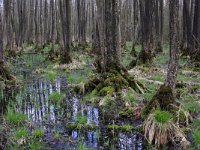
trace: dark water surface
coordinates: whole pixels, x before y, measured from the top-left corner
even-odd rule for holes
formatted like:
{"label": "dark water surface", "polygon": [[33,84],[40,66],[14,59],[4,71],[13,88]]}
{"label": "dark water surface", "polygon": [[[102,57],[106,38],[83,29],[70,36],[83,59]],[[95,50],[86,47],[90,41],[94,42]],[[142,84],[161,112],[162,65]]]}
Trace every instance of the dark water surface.
{"label": "dark water surface", "polygon": [[[45,129],[45,134],[44,141],[49,144],[50,149],[81,149],[79,145],[85,145],[85,147],[92,149],[109,149],[132,150],[143,150],[143,138],[140,134],[134,133],[116,133],[113,135],[107,132],[101,120],[102,118],[99,108],[96,108],[90,105],[83,104],[81,97],[72,93],[70,88],[69,88],[67,79],[64,77],[58,77],[53,83],[44,77],[37,76],[33,76],[25,71],[21,70],[21,74],[26,81],[24,84],[22,89],[16,94],[7,94],[2,92],[0,98],[0,106],[1,114],[6,111],[8,107],[14,107],[16,111],[26,114],[31,122],[31,126]],[[78,130],[66,128],[66,126],[70,124],[77,123],[77,117],[81,116],[85,116],[87,120],[87,124],[91,125],[96,128],[92,130],[82,128]],[[61,105],[55,106],[49,100],[49,96],[54,92],[62,93],[63,97]],[[55,140],[53,136],[55,132],[59,132],[60,138]]]}

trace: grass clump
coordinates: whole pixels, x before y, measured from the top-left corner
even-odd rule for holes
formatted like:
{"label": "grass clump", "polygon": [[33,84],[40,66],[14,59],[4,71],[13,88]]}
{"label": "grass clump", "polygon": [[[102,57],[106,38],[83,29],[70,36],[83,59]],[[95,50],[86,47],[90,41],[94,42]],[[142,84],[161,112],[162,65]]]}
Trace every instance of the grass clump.
{"label": "grass clump", "polygon": [[69,74],[67,77],[68,81],[72,84],[76,84],[83,83],[86,81],[87,77],[79,73],[71,73],[73,74]]}
{"label": "grass clump", "polygon": [[158,122],[163,124],[166,123],[172,119],[172,114],[170,114],[170,113],[166,111],[156,110],[155,113],[155,120]]}
{"label": "grass clump", "polygon": [[48,71],[47,74],[47,76],[48,80],[53,81],[54,81],[56,77],[56,73],[52,71]]}
{"label": "grass clump", "polygon": [[26,115],[16,112],[15,112],[11,110],[9,110],[6,115],[5,117],[7,122],[8,122],[8,124],[15,126],[20,126],[21,125],[28,119]]}
{"label": "grass clump", "polygon": [[63,97],[61,93],[57,92],[53,92],[49,97],[49,101],[50,100],[52,104],[56,105],[60,104],[61,101]]}
{"label": "grass clump", "polygon": [[[167,144],[171,141],[174,145],[175,144],[179,143],[181,149],[188,149],[190,145],[190,144],[186,139],[184,134],[180,128],[173,122],[172,116],[169,112],[157,110],[156,111],[150,114],[144,122],[144,135],[150,145],[151,144],[154,142],[154,143],[158,148],[162,147]],[[173,139],[177,139],[179,141],[177,141]]]}
{"label": "grass clump", "polygon": [[185,110],[188,110],[190,112],[199,112],[200,110],[200,104],[196,102],[190,102],[184,105]]}
{"label": "grass clump", "polygon": [[28,137],[28,129],[24,127],[17,129],[16,133],[15,131],[15,136],[17,139],[26,138]]}
{"label": "grass clump", "polygon": [[129,89],[123,98],[126,102],[130,102],[131,104],[135,104],[136,100],[135,98],[135,94],[133,90],[131,89]]}
{"label": "grass clump", "polygon": [[29,150],[43,150],[48,148],[45,148],[45,144],[42,142],[35,140],[33,140],[29,143],[28,148],[29,146]]}
{"label": "grass clump", "polygon": [[76,118],[76,122],[80,124],[86,124],[87,122],[87,116],[79,116]]}
{"label": "grass clump", "polygon": [[192,134],[193,139],[194,141],[195,147],[196,147],[200,148],[200,130],[194,130]]}
{"label": "grass clump", "polygon": [[32,134],[35,139],[37,139],[42,138],[45,134],[45,133],[44,129],[40,129],[42,128],[38,129],[37,129],[33,131],[33,134]]}

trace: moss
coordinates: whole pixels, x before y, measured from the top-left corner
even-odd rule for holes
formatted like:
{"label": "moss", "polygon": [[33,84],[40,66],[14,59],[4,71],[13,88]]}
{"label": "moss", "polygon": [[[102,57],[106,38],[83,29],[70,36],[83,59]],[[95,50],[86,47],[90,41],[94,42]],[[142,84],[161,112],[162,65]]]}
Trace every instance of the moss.
{"label": "moss", "polygon": [[122,125],[118,125],[114,124],[115,125],[107,125],[106,128],[111,131],[114,130],[116,132],[132,132],[130,131],[142,132],[143,131],[142,126],[135,127],[129,124]]}
{"label": "moss", "polygon": [[168,86],[164,85],[163,84],[157,92],[152,99],[143,110],[143,117],[144,117],[149,114],[152,110],[158,109],[165,110],[169,110],[171,109],[170,105],[175,103],[175,98],[174,94],[173,89]]}
{"label": "moss", "polygon": [[114,87],[110,86],[102,88],[100,92],[99,93],[100,96],[112,95],[115,91]]}
{"label": "moss", "polygon": [[75,123],[73,124],[72,122],[71,124],[67,124],[66,127],[68,129],[73,130],[78,129],[79,130],[83,129],[88,130],[94,130],[98,128],[98,127],[91,124],[83,124]]}
{"label": "moss", "polygon": [[134,116],[134,109],[130,107],[127,108],[120,111],[119,112],[119,117],[122,118],[126,118],[124,117],[129,118],[133,118]]}

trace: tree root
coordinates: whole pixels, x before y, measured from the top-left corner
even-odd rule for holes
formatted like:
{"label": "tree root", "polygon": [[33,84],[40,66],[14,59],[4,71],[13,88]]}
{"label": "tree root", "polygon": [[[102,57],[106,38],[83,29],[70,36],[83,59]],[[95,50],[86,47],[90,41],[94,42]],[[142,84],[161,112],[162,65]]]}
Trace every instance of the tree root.
{"label": "tree root", "polygon": [[168,86],[165,85],[165,84],[160,87],[160,88],[149,103],[147,105],[144,109],[143,112],[143,117],[145,117],[153,111],[153,110],[158,109],[164,110],[167,111],[174,111],[175,106],[180,105],[175,102],[175,95],[173,89]]}
{"label": "tree root", "polygon": [[[16,79],[12,74],[11,76],[10,70],[9,72],[7,65],[6,67],[5,63],[1,63],[0,66],[0,82],[4,83],[1,85],[5,84],[5,86],[10,85],[15,85],[16,83]],[[0,88],[4,88],[2,87],[0,87]]]}

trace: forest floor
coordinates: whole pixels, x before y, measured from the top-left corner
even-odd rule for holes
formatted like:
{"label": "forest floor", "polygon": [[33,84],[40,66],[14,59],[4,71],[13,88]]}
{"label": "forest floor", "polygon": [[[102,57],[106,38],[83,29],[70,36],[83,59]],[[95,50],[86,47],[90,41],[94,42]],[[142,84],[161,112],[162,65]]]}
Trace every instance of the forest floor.
{"label": "forest floor", "polygon": [[[123,91],[123,99],[126,103],[124,109],[112,108],[110,104],[113,100],[109,97],[112,101],[107,101],[99,95],[94,92],[87,94],[77,94],[72,90],[77,86],[82,87],[82,93],[84,93],[84,85],[91,77],[94,73],[94,65],[93,67],[94,58],[89,54],[89,50],[83,53],[79,50],[72,52],[73,62],[68,65],[60,65],[56,61],[53,63],[46,59],[50,48],[46,47],[43,51],[34,53],[32,47],[27,47],[21,55],[17,58],[8,58],[8,63],[10,68],[21,84],[21,88],[10,92],[3,89],[0,96],[1,102],[1,110],[8,111],[5,115],[1,117],[0,134],[0,148],[11,149],[27,148],[30,149],[61,149],[65,147],[69,149],[127,149],[156,149],[153,145],[149,146],[143,137],[142,118],[142,110],[146,104],[150,101],[155,94],[157,90],[163,83],[166,77],[169,55],[169,48],[165,47],[163,53],[156,57],[154,63],[149,66],[138,66],[128,71],[130,75],[134,75],[136,80],[140,81],[145,87],[141,94],[128,89]],[[180,68],[177,79],[178,83],[176,89],[177,93],[176,97],[177,101],[181,103],[181,108],[192,114],[194,121],[182,130],[188,135],[188,140],[192,142],[192,146],[195,150],[200,144],[200,73],[193,70],[187,57],[180,58]],[[131,44],[127,43],[127,47],[123,52],[122,62],[125,67],[135,58],[130,55],[131,48]],[[109,115],[113,113],[114,118],[107,120]],[[107,88],[103,90],[109,93],[113,89]],[[139,52],[141,48],[139,46],[135,49]],[[112,110],[108,115],[107,109]],[[98,105],[96,102],[98,98]]]}

